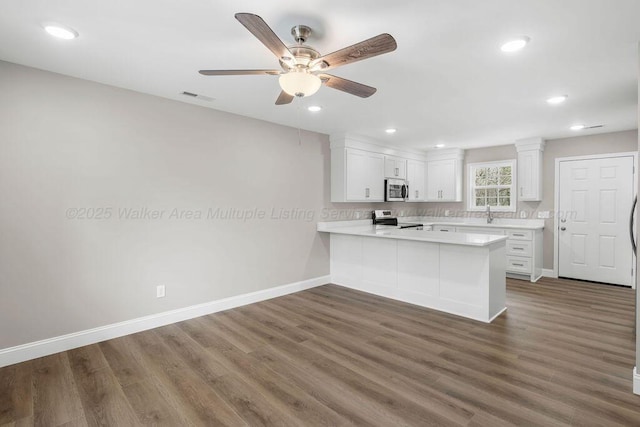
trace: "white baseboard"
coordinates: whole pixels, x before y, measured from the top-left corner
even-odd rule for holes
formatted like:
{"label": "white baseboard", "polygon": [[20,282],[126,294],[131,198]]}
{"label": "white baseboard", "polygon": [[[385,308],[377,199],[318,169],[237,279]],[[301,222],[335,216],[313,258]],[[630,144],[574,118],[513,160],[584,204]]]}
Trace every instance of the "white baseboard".
{"label": "white baseboard", "polygon": [[542,269],[542,275],[543,277],[558,278],[558,277],[554,270],[552,269]]}
{"label": "white baseboard", "polygon": [[637,367],[633,367],[633,393],[639,395],[640,395],[640,375],[637,371]]}
{"label": "white baseboard", "polygon": [[221,311],[297,292],[330,283],[330,276],[327,275],[289,284],[200,304],[147,316],[42,340],[0,350],[0,367],[6,366],[72,349],[166,325]]}

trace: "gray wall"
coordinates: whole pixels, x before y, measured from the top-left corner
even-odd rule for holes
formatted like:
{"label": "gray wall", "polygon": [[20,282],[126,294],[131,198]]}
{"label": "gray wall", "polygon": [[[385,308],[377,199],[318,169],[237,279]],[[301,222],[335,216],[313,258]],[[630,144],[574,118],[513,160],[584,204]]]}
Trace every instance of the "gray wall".
{"label": "gray wall", "polygon": [[[0,349],[125,320],[329,274],[328,239],[315,230],[325,211],[348,220],[351,207],[368,212],[374,205],[330,204],[329,143],[326,135],[304,132],[300,143],[295,129],[11,64],[0,61],[0,269]],[[264,219],[207,219],[208,209],[264,211]],[[76,208],[113,208],[110,219],[70,219]],[[165,211],[160,219],[135,219],[120,217],[121,210]],[[166,298],[154,298],[157,284],[166,284]],[[171,218],[172,210],[187,216],[202,213],[203,218]]]}
{"label": "gray wall", "polygon": [[[638,133],[636,129],[631,131],[618,132],[551,140],[546,141],[543,158],[543,200],[539,202],[518,202],[517,207],[518,213],[496,214],[496,216],[504,216],[520,218],[520,211],[526,211],[529,218],[537,218],[537,211],[554,211],[555,158],[621,152],[630,152],[638,150]],[[512,159],[517,159],[517,153],[514,145],[502,146],[467,150],[465,154],[465,177],[466,179],[466,165],[470,163]],[[467,182],[465,178],[464,194],[463,202],[457,203],[429,203],[427,209],[433,213],[443,215],[446,209],[452,210],[451,215],[458,215],[483,216],[484,213],[466,211]],[[549,219],[545,221],[544,240],[544,252],[543,267],[547,269],[553,269],[554,250],[553,243],[554,239],[553,220]]]}

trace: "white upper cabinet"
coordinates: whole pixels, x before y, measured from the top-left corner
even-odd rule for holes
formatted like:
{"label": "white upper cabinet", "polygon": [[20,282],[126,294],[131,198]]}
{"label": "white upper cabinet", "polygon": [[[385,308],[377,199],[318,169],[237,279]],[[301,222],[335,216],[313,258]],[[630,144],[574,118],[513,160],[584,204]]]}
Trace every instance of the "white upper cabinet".
{"label": "white upper cabinet", "polygon": [[426,162],[426,201],[431,202],[462,202],[463,167],[463,150],[444,150],[432,155],[433,159]]}
{"label": "white upper cabinet", "polygon": [[542,201],[543,191],[542,185],[543,177],[542,167],[543,163],[544,140],[541,138],[530,138],[525,140],[520,140],[515,143],[518,154],[517,163],[517,172],[518,200],[523,201]]}
{"label": "white upper cabinet", "polygon": [[414,160],[407,160],[407,180],[409,188],[408,201],[413,202],[424,201],[426,197],[425,188],[426,187],[425,174],[426,167],[425,162]]}
{"label": "white upper cabinet", "polygon": [[385,156],[385,178],[407,179],[407,161],[408,160],[392,156]]}
{"label": "white upper cabinet", "polygon": [[346,201],[384,201],[384,179],[383,174],[384,156],[380,154],[354,149],[346,149]]}
{"label": "white upper cabinet", "polygon": [[407,201],[412,202],[435,201],[462,201],[462,166],[464,151],[460,149],[438,150],[433,152],[423,153],[384,146],[360,136],[348,135],[331,135],[331,202],[384,202],[385,179],[404,179],[408,181],[409,190]]}
{"label": "white upper cabinet", "polygon": [[337,147],[331,149],[331,202],[384,202],[384,158],[383,154],[353,148]]}

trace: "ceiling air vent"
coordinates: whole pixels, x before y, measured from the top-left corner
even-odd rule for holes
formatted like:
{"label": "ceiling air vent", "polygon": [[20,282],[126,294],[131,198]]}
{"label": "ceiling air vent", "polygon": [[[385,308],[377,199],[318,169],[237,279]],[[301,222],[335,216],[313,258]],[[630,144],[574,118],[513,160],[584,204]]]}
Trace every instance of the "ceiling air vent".
{"label": "ceiling air vent", "polygon": [[182,95],[204,101],[209,102],[214,101],[214,98],[186,91],[184,91],[180,94]]}

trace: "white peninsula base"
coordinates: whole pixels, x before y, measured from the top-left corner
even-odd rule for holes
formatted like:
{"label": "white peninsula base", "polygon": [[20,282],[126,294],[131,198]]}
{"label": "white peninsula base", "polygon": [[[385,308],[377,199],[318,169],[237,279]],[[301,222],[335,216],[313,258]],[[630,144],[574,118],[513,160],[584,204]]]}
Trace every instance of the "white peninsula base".
{"label": "white peninsula base", "polygon": [[[332,283],[374,294],[489,323],[506,310],[505,303],[506,286],[505,279],[506,260],[504,239],[482,245],[468,245],[452,243],[444,243],[439,239],[424,238],[407,240],[402,238],[380,238],[376,235],[368,236],[330,232],[330,263]],[[433,232],[425,232],[421,236],[427,237]]]}

